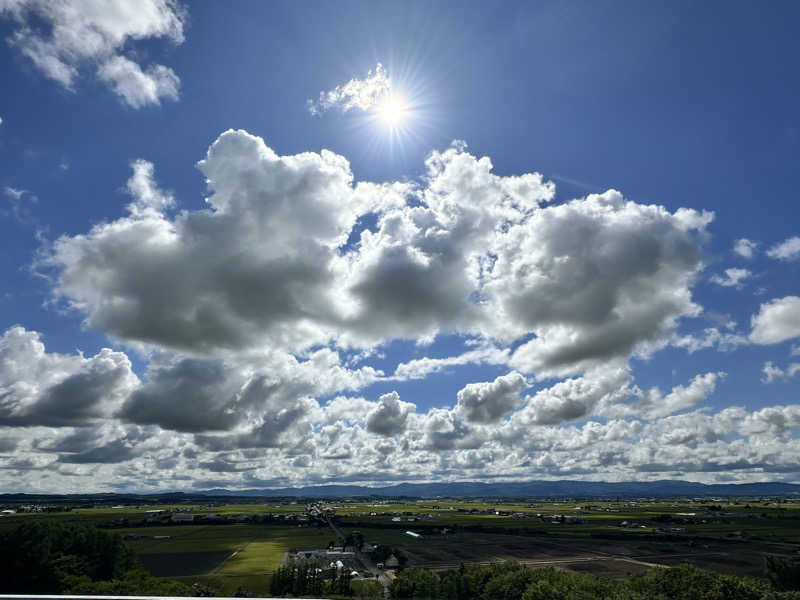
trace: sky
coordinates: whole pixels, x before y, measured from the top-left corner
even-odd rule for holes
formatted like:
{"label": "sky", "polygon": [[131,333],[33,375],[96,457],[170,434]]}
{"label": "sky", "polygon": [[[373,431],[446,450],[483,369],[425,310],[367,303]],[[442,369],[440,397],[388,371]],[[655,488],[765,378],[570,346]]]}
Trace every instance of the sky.
{"label": "sky", "polygon": [[194,3],[165,0],[0,0],[0,492],[142,491],[271,488],[318,484],[563,479],[605,481],[800,482],[800,235],[795,185],[800,165],[800,56],[796,51],[798,3],[714,2],[280,2]]}

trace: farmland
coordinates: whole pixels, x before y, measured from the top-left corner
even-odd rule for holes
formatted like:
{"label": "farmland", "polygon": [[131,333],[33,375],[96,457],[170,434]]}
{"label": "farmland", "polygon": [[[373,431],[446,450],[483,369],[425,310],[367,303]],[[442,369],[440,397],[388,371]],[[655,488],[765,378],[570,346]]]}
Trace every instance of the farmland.
{"label": "farmland", "polygon": [[[406,500],[338,501],[316,504],[329,510],[341,536],[360,531],[365,542],[390,546],[408,566],[419,566],[441,571],[458,567],[461,563],[482,564],[512,560],[531,567],[551,566],[558,569],[614,577],[625,577],[646,571],[655,565],[674,566],[686,562],[721,573],[761,576],[765,554],[792,556],[800,552],[800,502],[777,499],[746,498],[735,500],[666,500],[570,501]],[[326,548],[337,536],[322,518],[309,517],[305,503],[272,501],[267,503],[229,504],[181,504],[75,507],[67,512],[7,514],[0,518],[0,530],[30,519],[54,519],[88,524],[120,534],[146,570],[155,576],[208,585],[227,595],[242,587],[255,594],[267,595],[270,577],[292,549]],[[422,538],[411,537],[406,531],[418,533]]]}

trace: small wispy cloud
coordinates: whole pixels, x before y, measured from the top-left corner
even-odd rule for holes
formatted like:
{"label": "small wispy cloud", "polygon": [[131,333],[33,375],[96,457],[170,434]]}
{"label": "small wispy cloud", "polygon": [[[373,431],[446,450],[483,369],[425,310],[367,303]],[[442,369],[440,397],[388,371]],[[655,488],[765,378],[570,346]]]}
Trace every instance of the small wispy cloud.
{"label": "small wispy cloud", "polygon": [[725,277],[717,274],[713,275],[710,280],[711,282],[724,287],[741,287],[743,281],[751,276],[753,274],[748,269],[734,268],[729,268],[724,271]]}
{"label": "small wispy cloud", "polygon": [[38,197],[29,191],[24,189],[7,186],[3,189],[3,194],[8,200],[7,205],[10,209],[0,208],[0,216],[10,216],[21,225],[34,228],[36,239],[42,240],[46,232],[46,228],[42,227],[41,223],[32,210],[32,206],[38,204]]}
{"label": "small wispy cloud", "polygon": [[307,106],[312,115],[319,115],[332,109],[337,109],[344,113],[355,109],[366,111],[376,106],[384,96],[390,93],[392,84],[391,80],[381,63],[378,63],[374,71],[370,70],[364,79],[352,79],[346,83],[335,87],[331,90],[321,92],[317,101],[311,99],[307,100]]}
{"label": "small wispy cloud", "polygon": [[767,255],[775,259],[789,261],[800,259],[800,237],[795,236],[785,240],[785,241],[772,247],[767,251]]}

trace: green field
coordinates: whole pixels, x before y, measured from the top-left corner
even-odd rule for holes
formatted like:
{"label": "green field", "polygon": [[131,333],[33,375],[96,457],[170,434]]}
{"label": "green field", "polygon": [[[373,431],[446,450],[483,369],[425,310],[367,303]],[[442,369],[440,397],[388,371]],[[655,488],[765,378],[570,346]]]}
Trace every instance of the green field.
{"label": "green field", "polygon": [[[576,502],[497,502],[482,500],[429,500],[394,502],[352,502],[343,500],[323,505],[335,509],[337,523],[344,534],[359,529],[365,541],[388,545],[407,558],[409,563],[436,568],[454,568],[460,561],[482,563],[513,558],[531,566],[550,565],[568,569],[621,577],[654,564],[675,565],[685,561],[722,572],[761,575],[764,553],[793,555],[800,551],[800,502],[741,500]],[[336,537],[328,526],[313,527],[282,520],[285,515],[304,515],[306,508],[302,503],[264,502],[244,504],[139,506],[78,508],[69,512],[6,515],[0,518],[0,528],[11,527],[30,519],[56,519],[99,526],[127,537],[126,542],[152,574],[213,586],[219,594],[231,595],[241,586],[253,594],[268,595],[270,578],[288,550],[326,547]],[[168,524],[169,515],[152,510],[177,510],[198,515],[252,515],[271,522]],[[569,522],[550,522],[549,515],[566,515]],[[425,536],[418,540],[404,533],[409,530]],[[502,510],[517,516],[493,514]]]}

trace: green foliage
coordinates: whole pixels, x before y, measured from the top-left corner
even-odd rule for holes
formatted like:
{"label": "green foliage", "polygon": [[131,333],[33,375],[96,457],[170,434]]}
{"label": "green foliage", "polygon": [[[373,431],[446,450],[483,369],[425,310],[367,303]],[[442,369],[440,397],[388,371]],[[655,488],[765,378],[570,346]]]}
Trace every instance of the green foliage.
{"label": "green foliage", "polygon": [[53,521],[36,520],[24,523],[0,535],[0,578],[5,593],[57,593],[62,591],[64,581],[69,578],[83,577],[90,581],[109,580],[120,576],[135,565],[135,557],[118,536],[83,525]]}
{"label": "green foliage", "polygon": [[780,590],[800,590],[800,561],[794,558],[771,555],[765,556],[765,568],[767,575],[776,588]]}
{"label": "green foliage", "polygon": [[682,565],[671,569],[661,568],[653,569],[630,580],[630,587],[643,594],[649,593],[656,594],[660,597],[678,600],[761,600],[772,588],[767,582],[754,579],[719,574],[705,571],[689,565]]}
{"label": "green foliage", "polygon": [[711,573],[689,565],[672,568],[655,568],[642,575],[625,580],[607,579],[589,575],[560,571],[550,568],[531,570],[512,561],[497,565],[464,567],[438,576],[433,572],[417,568],[407,569],[398,575],[391,588],[392,600],[624,600],[800,600],[800,594],[776,591],[767,581]]}
{"label": "green foliage", "polygon": [[64,582],[64,593],[75,594],[116,595],[148,595],[171,596],[193,596],[197,595],[194,588],[184,583],[153,577],[142,570],[132,570],[125,573],[121,578],[108,581],[91,581],[87,576],[77,577],[69,577]]}
{"label": "green foliage", "polygon": [[426,569],[418,568],[409,568],[401,572],[393,582],[390,591],[390,597],[394,600],[434,600],[439,598],[439,577],[433,572]]}
{"label": "green foliage", "polygon": [[359,600],[382,600],[383,598],[382,586],[378,581],[374,580],[352,580],[350,586],[352,591],[353,597]]}

